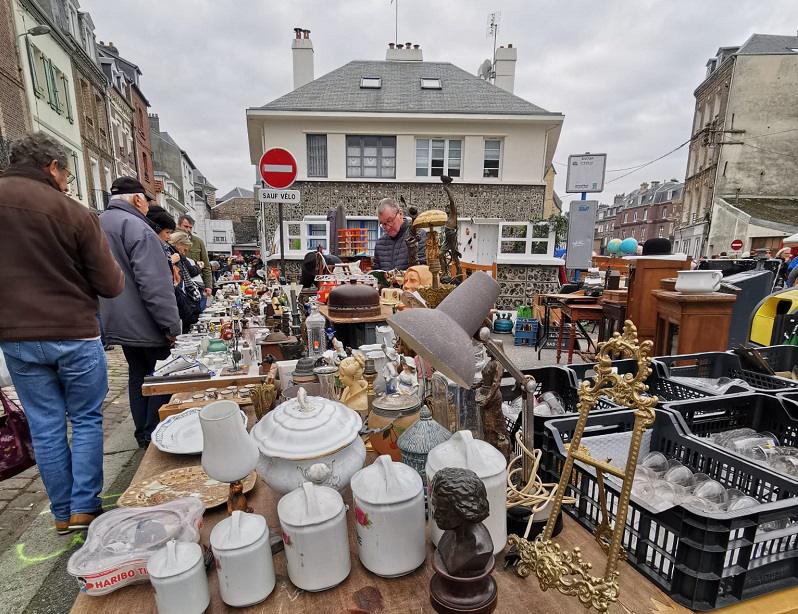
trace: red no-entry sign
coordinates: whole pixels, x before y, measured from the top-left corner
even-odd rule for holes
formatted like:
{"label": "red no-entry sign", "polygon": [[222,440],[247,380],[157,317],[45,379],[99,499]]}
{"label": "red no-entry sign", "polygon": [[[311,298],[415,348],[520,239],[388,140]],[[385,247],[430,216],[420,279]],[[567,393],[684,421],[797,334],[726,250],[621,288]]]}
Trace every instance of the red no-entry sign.
{"label": "red no-entry sign", "polygon": [[259,164],[259,172],[265,183],[270,187],[277,190],[286,189],[294,183],[297,173],[297,164],[295,158],[288,150],[281,148],[273,148],[266,151],[261,158]]}
{"label": "red no-entry sign", "polygon": [[731,245],[731,249],[734,251],[739,251],[743,248],[743,244],[742,240],[736,239],[732,241]]}

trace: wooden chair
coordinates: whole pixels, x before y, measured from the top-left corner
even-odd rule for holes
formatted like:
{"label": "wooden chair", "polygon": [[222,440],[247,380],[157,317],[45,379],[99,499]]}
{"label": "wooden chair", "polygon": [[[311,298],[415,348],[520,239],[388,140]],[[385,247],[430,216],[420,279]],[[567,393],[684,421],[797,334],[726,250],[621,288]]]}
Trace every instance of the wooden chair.
{"label": "wooden chair", "polygon": [[[485,265],[463,262],[461,260],[461,269],[466,278],[476,271],[483,271],[490,274],[495,280],[497,276],[497,266],[495,262],[489,265]],[[456,273],[455,267],[452,263],[451,268],[451,275],[455,277]]]}

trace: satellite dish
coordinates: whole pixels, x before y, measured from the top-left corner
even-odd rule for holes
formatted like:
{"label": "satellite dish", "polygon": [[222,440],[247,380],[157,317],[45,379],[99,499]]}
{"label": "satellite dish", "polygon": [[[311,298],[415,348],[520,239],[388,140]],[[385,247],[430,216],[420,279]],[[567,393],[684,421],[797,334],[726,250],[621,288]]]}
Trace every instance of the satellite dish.
{"label": "satellite dish", "polygon": [[492,63],[490,59],[485,59],[481,64],[479,68],[477,73],[479,77],[485,80],[489,80],[491,77],[493,68]]}

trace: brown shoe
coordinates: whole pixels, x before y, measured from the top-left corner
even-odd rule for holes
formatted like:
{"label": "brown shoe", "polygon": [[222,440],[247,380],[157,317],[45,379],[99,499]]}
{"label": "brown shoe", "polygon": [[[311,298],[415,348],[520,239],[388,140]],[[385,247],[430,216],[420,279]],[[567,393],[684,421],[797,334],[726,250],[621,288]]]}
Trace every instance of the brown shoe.
{"label": "brown shoe", "polygon": [[89,526],[99,515],[99,513],[90,514],[86,513],[79,513],[71,515],[68,525],[69,531],[75,531],[86,530]]}
{"label": "brown shoe", "polygon": [[54,523],[56,531],[59,535],[65,535],[70,533],[74,530],[70,526],[70,520],[55,520]]}

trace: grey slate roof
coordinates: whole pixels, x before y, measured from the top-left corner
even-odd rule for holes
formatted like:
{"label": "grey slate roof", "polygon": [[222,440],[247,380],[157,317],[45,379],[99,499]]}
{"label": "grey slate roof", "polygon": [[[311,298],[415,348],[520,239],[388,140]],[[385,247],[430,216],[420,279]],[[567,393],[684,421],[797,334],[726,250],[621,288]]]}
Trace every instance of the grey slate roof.
{"label": "grey slate roof", "polygon": [[742,46],[737,52],[738,55],[754,55],[763,54],[767,55],[780,54],[787,54],[796,53],[791,49],[798,49],[798,36],[767,35],[765,34],[753,34]]}
{"label": "grey slate roof", "polygon": [[[277,111],[316,111],[386,113],[433,113],[515,115],[528,115],[553,114],[478,77],[450,63],[379,61],[353,61],[259,108]],[[360,89],[361,77],[382,77],[381,89]],[[421,77],[441,79],[442,89],[421,89]]]}
{"label": "grey slate roof", "polygon": [[236,187],[221,197],[217,198],[217,203],[221,203],[228,200],[232,198],[254,198],[254,192],[245,188],[240,187]]}

